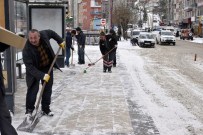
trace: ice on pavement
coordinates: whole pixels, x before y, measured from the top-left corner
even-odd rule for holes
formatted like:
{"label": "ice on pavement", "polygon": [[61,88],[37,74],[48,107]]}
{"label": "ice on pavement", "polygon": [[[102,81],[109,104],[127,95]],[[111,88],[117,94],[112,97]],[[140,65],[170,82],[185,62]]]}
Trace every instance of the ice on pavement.
{"label": "ice on pavement", "polygon": [[[142,134],[151,135],[155,134],[166,135],[191,135],[191,130],[195,130],[197,134],[203,127],[202,123],[193,115],[180,103],[165,93],[164,89],[159,86],[145,70],[145,61],[136,52],[137,49],[143,49],[136,46],[132,46],[129,41],[120,41],[118,45],[117,56],[118,62],[118,66],[112,69],[112,73],[102,73],[102,61],[100,61],[88,69],[86,74],[82,73],[87,66],[88,60],[86,58],[86,65],[77,65],[77,52],[74,53],[74,61],[75,67],[66,68],[62,68],[63,72],[59,72],[58,70],[54,70],[54,81],[51,108],[55,113],[54,117],[50,118],[45,116],[40,121],[32,133],[27,133],[18,131],[19,135],[36,135],[40,134],[57,135],[70,135],[110,135],[114,133],[127,135]],[[18,80],[18,89],[16,93],[16,112],[13,118],[13,124],[16,128],[24,118],[26,85],[25,84],[25,80]],[[93,62],[102,56],[101,55],[98,46],[86,46],[86,52]],[[147,131],[142,130],[140,128],[147,129]]]}

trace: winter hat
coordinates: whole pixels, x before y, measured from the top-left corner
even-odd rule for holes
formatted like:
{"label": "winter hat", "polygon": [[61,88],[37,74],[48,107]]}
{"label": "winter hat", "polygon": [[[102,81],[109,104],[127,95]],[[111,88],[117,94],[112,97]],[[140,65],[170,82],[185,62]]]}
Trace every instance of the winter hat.
{"label": "winter hat", "polygon": [[100,36],[105,36],[105,34],[102,30],[102,32],[100,32]]}
{"label": "winter hat", "polygon": [[77,26],[76,31],[81,31],[81,29],[82,28],[78,27]]}
{"label": "winter hat", "polygon": [[71,28],[70,27],[66,27],[66,30],[71,30]]}

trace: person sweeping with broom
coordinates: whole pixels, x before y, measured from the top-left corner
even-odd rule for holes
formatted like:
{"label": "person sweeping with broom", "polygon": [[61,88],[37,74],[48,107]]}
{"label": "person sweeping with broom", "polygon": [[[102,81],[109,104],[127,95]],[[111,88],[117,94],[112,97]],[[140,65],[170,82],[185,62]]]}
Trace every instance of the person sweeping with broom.
{"label": "person sweeping with broom", "polygon": [[112,73],[111,69],[113,65],[114,56],[114,52],[111,50],[115,50],[113,49],[116,48],[113,38],[111,35],[104,35],[106,34],[102,31],[100,34],[100,39],[99,44],[100,50],[103,56],[103,72],[106,73],[107,69],[109,73]]}
{"label": "person sweeping with broom", "polygon": [[[26,106],[26,115],[25,120],[26,118],[27,122],[32,121],[32,113],[35,108],[35,105],[37,94],[38,93],[40,80],[41,80],[42,85],[45,80],[46,84],[42,95],[41,106],[42,104],[42,115],[53,116],[54,114],[50,109],[51,98],[53,81],[53,68],[50,73],[49,75],[48,73],[49,69],[53,60],[55,56],[54,52],[51,46],[50,39],[54,39],[59,45],[62,49],[65,49],[65,43],[61,37],[55,32],[51,30],[47,30],[39,31],[35,29],[33,29],[29,31],[28,39],[25,46],[23,50],[23,62],[25,63],[26,69],[26,81],[27,85]],[[55,67],[60,70],[59,66],[55,63],[54,66]]]}

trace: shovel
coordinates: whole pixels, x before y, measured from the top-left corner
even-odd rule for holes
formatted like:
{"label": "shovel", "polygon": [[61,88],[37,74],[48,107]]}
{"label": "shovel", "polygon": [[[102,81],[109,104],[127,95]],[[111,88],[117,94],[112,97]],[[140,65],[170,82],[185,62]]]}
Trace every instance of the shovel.
{"label": "shovel", "polygon": [[[44,81],[43,85],[40,92],[39,99],[38,97],[36,106],[35,110],[35,113],[32,118],[31,122],[28,122],[26,118],[24,120],[17,128],[17,130],[22,131],[28,132],[32,132],[42,116],[43,115],[39,112],[38,112],[40,101],[41,103],[42,95],[43,93],[46,85],[46,81]],[[59,53],[61,49],[61,47],[59,47],[59,48],[50,67],[48,72],[49,76],[55,63]]]}
{"label": "shovel", "polygon": [[72,49],[71,60],[71,66],[73,66],[74,68],[75,64],[73,64],[73,51]]}

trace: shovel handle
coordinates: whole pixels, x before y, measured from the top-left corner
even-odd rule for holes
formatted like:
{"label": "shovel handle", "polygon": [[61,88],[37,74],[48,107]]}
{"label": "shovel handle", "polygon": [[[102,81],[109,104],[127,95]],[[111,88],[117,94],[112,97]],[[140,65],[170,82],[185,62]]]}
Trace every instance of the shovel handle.
{"label": "shovel handle", "polygon": [[[36,113],[35,116],[37,114],[40,102],[41,102],[42,95],[44,91],[46,85],[46,81],[44,81],[43,84],[42,89],[41,89],[39,97],[37,101],[36,108]],[[50,76],[50,74],[55,63],[61,49],[61,48],[60,46],[55,56],[49,69],[48,73]]]}

